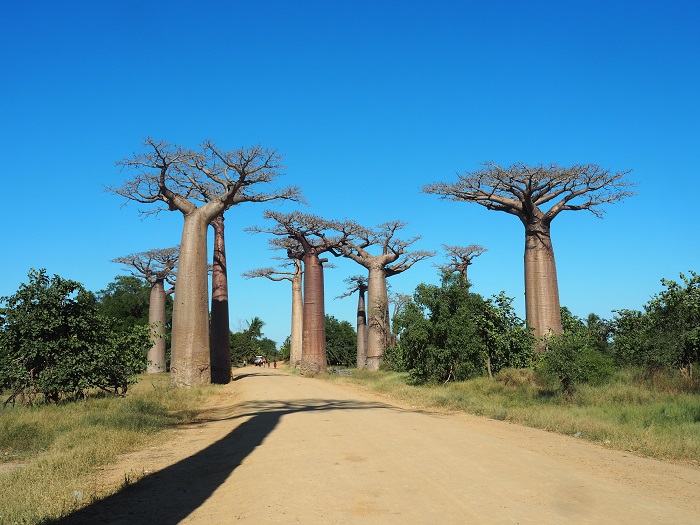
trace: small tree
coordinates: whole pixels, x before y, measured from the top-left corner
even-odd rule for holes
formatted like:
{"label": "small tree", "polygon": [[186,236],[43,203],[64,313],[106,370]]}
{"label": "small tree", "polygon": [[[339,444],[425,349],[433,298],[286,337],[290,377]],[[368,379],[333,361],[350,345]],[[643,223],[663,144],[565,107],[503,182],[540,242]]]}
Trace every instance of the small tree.
{"label": "small tree", "polygon": [[[391,329],[389,320],[387,282],[387,278],[404,272],[420,261],[433,256],[434,252],[419,250],[409,252],[408,248],[421,238],[416,236],[408,240],[397,239],[396,233],[407,225],[400,221],[391,221],[379,225],[373,230],[353,224],[351,231],[352,236],[339,248],[344,256],[353,260],[368,270],[367,288],[368,318],[368,339],[366,357],[366,369],[377,370],[384,358],[385,349],[391,344]],[[380,253],[374,254],[368,249],[373,246],[378,246]]]}
{"label": "small tree", "polygon": [[124,331],[112,331],[113,320],[99,315],[94,296],[79,283],[56,276],[49,278],[44,270],[30,270],[28,284],[22,284],[14,295],[0,299],[6,306],[0,309],[0,390],[9,389],[10,395],[6,402],[13,402],[17,399],[31,405],[40,395],[47,401],[57,402],[64,396],[84,397],[91,389],[100,389],[118,394],[125,393],[129,385],[135,381],[135,375],[145,369],[147,349],[151,346],[149,329],[145,326],[136,326]]}
{"label": "small tree", "polygon": [[[157,373],[166,371],[166,309],[167,297],[173,293],[176,277],[176,271],[179,252],[179,246],[170,248],[150,250],[113,259],[112,261],[127,266],[133,275],[142,278],[150,285],[149,316],[148,322],[151,326],[153,338],[153,344],[148,356],[147,373]],[[169,290],[164,289],[166,283],[172,286]]]}
{"label": "small tree", "polygon": [[151,286],[141,278],[130,275],[118,275],[105,288],[96,293],[100,315],[116,319],[115,330],[122,330],[129,329],[135,325],[149,325],[149,301],[151,290]]}
{"label": "small tree", "polygon": [[441,271],[451,273],[457,272],[463,275],[464,279],[468,281],[468,267],[473,263],[473,259],[488,251],[484,247],[474,244],[464,247],[458,246],[454,246],[443,244],[443,248],[446,250],[448,257],[448,262],[441,265],[436,265]]}
{"label": "small tree", "polygon": [[398,334],[398,342],[395,357],[409,373],[414,382],[443,382],[465,380],[482,374],[484,363],[482,358],[483,344],[479,336],[478,317],[483,310],[483,299],[476,294],[470,293],[468,284],[461,275],[444,273],[441,286],[420,284],[416,289],[412,300],[405,302],[395,315]]}
{"label": "small tree", "polygon": [[626,310],[616,311],[613,345],[614,353],[619,362],[652,368],[677,369],[688,379],[693,379],[693,366],[700,361],[700,275],[691,271],[689,276],[680,273],[681,282],[664,279],[660,280],[666,289],[654,296],[644,307],[644,313]]}
{"label": "small tree", "polygon": [[363,276],[357,275],[344,280],[348,286],[348,292],[338,298],[342,298],[350,296],[356,292],[358,293],[358,302],[356,320],[357,339],[356,366],[359,368],[366,368],[367,342],[368,333],[367,328],[367,315],[365,303],[365,294],[367,290],[367,279]]}
{"label": "small tree", "polygon": [[289,346],[289,354],[284,357],[289,359],[290,366],[297,368],[300,366],[302,354],[303,314],[302,277],[303,273],[301,260],[293,258],[292,263],[294,267],[293,271],[283,271],[272,268],[262,268],[246,272],[242,275],[246,278],[264,277],[274,281],[279,281],[286,280],[290,282],[292,287],[291,326],[291,332]]}
{"label": "small tree", "polygon": [[423,192],[440,195],[445,199],[478,203],[490,210],[502,211],[517,216],[525,228],[525,293],[527,322],[537,338],[561,332],[560,304],[555,260],[550,231],[553,219],[563,211],[589,210],[597,217],[602,217],[602,205],[617,202],[633,194],[628,189],[633,185],[624,178],[630,171],[614,173],[595,164],[575,165],[568,167],[560,167],[555,164],[531,166],[519,163],[505,169],[489,161],[482,169],[460,175],[456,183],[435,183],[424,186]]}
{"label": "small tree", "polygon": [[351,367],[356,365],[356,334],[351,325],[348,321],[339,321],[333,316],[326,315],[325,327],[327,360],[328,364],[331,365]]}

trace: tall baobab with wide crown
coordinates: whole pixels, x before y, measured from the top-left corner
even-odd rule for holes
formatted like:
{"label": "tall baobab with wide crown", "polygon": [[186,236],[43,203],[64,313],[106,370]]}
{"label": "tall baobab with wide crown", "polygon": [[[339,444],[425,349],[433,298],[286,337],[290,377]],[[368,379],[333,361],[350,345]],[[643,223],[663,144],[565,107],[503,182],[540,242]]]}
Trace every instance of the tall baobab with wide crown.
{"label": "tall baobab with wide crown", "polygon": [[[368,318],[368,337],[365,367],[371,370],[378,369],[390,340],[390,328],[388,307],[387,278],[406,271],[417,262],[433,256],[436,253],[419,250],[408,253],[407,249],[421,237],[417,237],[407,240],[402,240],[395,237],[397,231],[407,226],[402,221],[392,221],[378,225],[375,230],[357,227],[353,231],[353,237],[340,247],[343,256],[350,258],[368,270],[367,288]],[[367,249],[372,246],[379,246],[380,254],[372,254]]]}
{"label": "tall baobab with wide crown", "polygon": [[[252,232],[262,232],[294,240],[297,244],[296,248],[289,246],[288,251],[288,258],[301,260],[303,264],[303,324],[301,368],[302,373],[325,373],[327,369],[325,331],[325,310],[323,264],[328,260],[319,256],[325,253],[330,253],[335,256],[339,256],[338,250],[348,239],[354,224],[349,222],[328,221],[316,216],[299,212],[285,214],[268,210],[264,213],[264,217],[276,221],[276,225],[268,228],[258,227],[247,228]],[[334,232],[338,235],[329,235]]]}
{"label": "tall baobab with wide crown", "polygon": [[174,288],[165,291],[165,283],[175,286],[179,247],[174,247],[163,249],[155,249],[116,258],[111,261],[127,266],[132,275],[145,279],[151,287],[149,302],[149,323],[152,327],[153,343],[148,353],[147,373],[157,373],[166,371],[166,342],[165,338],[166,318],[166,297],[174,292]]}
{"label": "tall baobab with wide crown", "polygon": [[356,291],[358,294],[357,319],[356,325],[357,331],[357,368],[366,368],[367,347],[368,339],[366,305],[365,296],[367,289],[367,278],[361,275],[357,275],[346,279],[344,281],[348,286],[348,292],[340,296],[339,299],[353,295]]}
{"label": "tall baobab with wide crown", "polygon": [[[633,194],[629,189],[634,185],[625,178],[631,170],[614,173],[595,164],[580,164],[564,167],[555,164],[530,166],[522,163],[517,163],[505,168],[490,162],[484,164],[482,169],[458,175],[458,181],[453,183],[436,183],[425,185],[422,192],[439,195],[448,200],[473,202],[492,210],[501,211],[517,216],[525,227],[525,251],[524,258],[526,317],[528,326],[534,330],[534,336],[540,338],[550,333],[558,334],[562,332],[559,296],[555,260],[550,233],[552,220],[563,211],[589,210],[597,217],[602,217],[602,205],[617,202]],[[541,345],[537,348],[541,351],[545,347]]]}
{"label": "tall baobab with wide crown", "polygon": [[[165,209],[182,213],[184,220],[180,250],[177,291],[174,302],[172,338],[171,379],[174,386],[182,387],[203,385],[211,382],[211,367],[209,333],[207,266],[207,228],[212,221],[230,207],[242,202],[258,202],[270,200],[270,193],[251,193],[251,186],[272,182],[282,170],[281,157],[276,151],[258,146],[247,147],[228,152],[220,150],[211,141],[205,141],[198,152],[149,138],[143,143],[147,151],[116,162],[121,168],[136,171],[135,176],[120,187],[108,187],[109,191],[141,204],[157,205],[155,209],[141,213],[156,213]],[[272,194],[278,196],[299,194],[299,189],[291,187]]]}
{"label": "tall baobab with wide crown", "polygon": [[292,271],[284,271],[269,267],[252,270],[244,273],[243,277],[248,278],[264,277],[274,281],[281,281],[286,280],[291,282],[292,288],[291,323],[290,348],[290,355],[289,362],[290,366],[297,368],[301,366],[303,329],[303,324],[302,263],[300,259],[292,259],[291,263],[294,267]]}
{"label": "tall baobab with wide crown", "polygon": [[443,244],[443,248],[447,251],[448,258],[448,262],[444,264],[436,266],[444,272],[461,274],[466,282],[468,282],[468,268],[472,263],[475,258],[487,251],[484,247],[474,244],[465,247],[459,246],[454,246]]}

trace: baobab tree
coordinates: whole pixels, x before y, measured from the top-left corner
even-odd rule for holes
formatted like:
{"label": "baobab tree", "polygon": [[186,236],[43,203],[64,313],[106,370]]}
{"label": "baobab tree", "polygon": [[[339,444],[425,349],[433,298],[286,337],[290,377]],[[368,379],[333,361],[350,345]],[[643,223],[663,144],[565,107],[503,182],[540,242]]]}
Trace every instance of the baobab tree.
{"label": "baobab tree", "polygon": [[[563,168],[555,164],[530,166],[519,162],[507,168],[489,162],[477,171],[458,174],[458,181],[453,183],[434,183],[423,186],[423,192],[438,195],[447,200],[473,202],[492,210],[501,211],[517,216],[525,227],[525,251],[524,258],[526,317],[528,326],[534,330],[535,337],[540,338],[550,333],[558,334],[562,331],[558,287],[555,260],[551,237],[551,222],[562,211],[588,210],[599,218],[603,215],[602,205],[614,203],[634,194],[628,189],[634,185],[625,178],[630,170],[615,173],[594,164],[578,164]],[[539,345],[538,349],[543,350],[545,345]]]}
{"label": "baobab tree", "polygon": [[[280,237],[293,239],[298,246],[288,248],[288,258],[301,260],[303,264],[303,323],[301,369],[302,373],[325,373],[327,369],[325,333],[325,311],[323,265],[328,259],[318,257],[326,252],[339,257],[338,250],[348,239],[354,224],[349,222],[328,221],[316,216],[299,212],[285,214],[268,210],[264,214],[265,218],[274,220],[277,224],[268,228],[258,227],[248,228],[248,231],[268,233]],[[338,235],[329,235],[334,232]]]}
{"label": "baobab tree", "polygon": [[468,282],[468,268],[472,263],[475,258],[487,251],[484,247],[474,244],[465,247],[459,246],[454,246],[443,244],[443,248],[447,251],[448,259],[447,263],[435,266],[444,272],[453,273],[460,273],[466,282]]}
{"label": "baobab tree", "polygon": [[[153,341],[152,346],[148,353],[147,373],[157,373],[166,371],[166,297],[174,292],[179,251],[179,246],[165,249],[155,249],[116,258],[111,261],[127,266],[132,275],[145,279],[151,286],[149,302],[149,323],[152,327]],[[166,283],[172,286],[169,290],[165,290]]]}
{"label": "baobab tree", "polygon": [[231,361],[228,295],[228,287],[224,227],[224,217],[223,212],[212,220],[211,225],[214,230],[214,246],[212,264],[212,284],[210,322],[210,345],[211,379],[214,384],[228,384],[231,379]]}
{"label": "baobab tree", "polygon": [[367,342],[368,333],[367,328],[367,318],[365,296],[367,289],[367,278],[361,275],[357,275],[346,279],[344,281],[348,286],[348,292],[338,297],[341,298],[347,297],[353,295],[356,291],[358,294],[357,319],[356,327],[357,331],[357,368],[366,368]]}
{"label": "baobab tree", "polygon": [[[368,270],[367,289],[368,317],[368,340],[365,367],[371,370],[378,369],[390,340],[390,328],[388,307],[387,278],[404,272],[417,262],[433,256],[436,253],[421,250],[410,252],[406,250],[421,238],[419,237],[403,240],[395,238],[396,232],[407,225],[400,221],[391,221],[379,225],[373,230],[356,226],[352,232],[352,238],[347,240],[340,248],[342,255],[353,260]],[[372,246],[379,246],[380,254],[372,254],[367,249]]]}
{"label": "baobab tree", "polygon": [[297,369],[301,365],[302,350],[303,324],[302,263],[300,259],[292,259],[291,263],[294,267],[292,271],[284,271],[269,267],[256,269],[243,273],[243,277],[248,279],[252,278],[263,277],[267,278],[273,281],[281,281],[285,280],[291,282],[292,290],[291,323],[290,350],[289,364]]}
{"label": "baobab tree", "polygon": [[[197,386],[211,383],[211,367],[209,335],[207,268],[207,228],[214,219],[232,206],[242,202],[258,202],[270,200],[270,193],[259,194],[250,191],[251,186],[272,182],[282,170],[281,157],[276,151],[258,146],[243,148],[228,152],[220,150],[210,141],[205,141],[198,152],[149,138],[143,143],[147,151],[119,161],[117,165],[124,169],[137,171],[136,175],[119,187],[108,187],[108,191],[142,204],[156,205],[155,209],[141,213],[156,213],[165,209],[181,212],[184,219],[178,273],[178,287],[174,303],[172,336],[171,375],[173,386]],[[283,195],[299,195],[299,189],[292,187],[274,193],[279,199]]]}

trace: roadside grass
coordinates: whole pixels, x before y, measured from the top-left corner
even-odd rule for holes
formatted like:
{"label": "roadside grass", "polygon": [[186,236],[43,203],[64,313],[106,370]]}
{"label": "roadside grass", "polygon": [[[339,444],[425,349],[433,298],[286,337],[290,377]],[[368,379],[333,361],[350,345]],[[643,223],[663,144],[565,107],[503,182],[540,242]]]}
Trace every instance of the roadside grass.
{"label": "roadside grass", "polygon": [[658,376],[647,378],[630,370],[622,371],[611,381],[602,385],[580,385],[570,397],[540,384],[531,371],[504,370],[493,380],[484,377],[462,382],[454,382],[442,385],[409,385],[407,374],[398,372],[354,370],[351,375],[329,374],[324,379],[334,382],[350,384],[413,407],[438,411],[459,411],[570,435],[596,442],[604,446],[644,456],[700,465],[700,391],[696,388],[684,388],[681,381],[671,376]]}
{"label": "roadside grass", "polygon": [[[204,400],[218,392],[218,387],[212,386],[199,389],[177,389],[169,387],[169,378],[166,374],[142,375],[126,397],[96,396],[83,401],[31,407],[7,407],[0,410],[0,524],[33,524],[62,517],[106,494],[98,493],[91,480],[97,467],[114,461],[118,455],[162,441],[164,432],[195,421]],[[20,463],[8,468],[7,462]]]}

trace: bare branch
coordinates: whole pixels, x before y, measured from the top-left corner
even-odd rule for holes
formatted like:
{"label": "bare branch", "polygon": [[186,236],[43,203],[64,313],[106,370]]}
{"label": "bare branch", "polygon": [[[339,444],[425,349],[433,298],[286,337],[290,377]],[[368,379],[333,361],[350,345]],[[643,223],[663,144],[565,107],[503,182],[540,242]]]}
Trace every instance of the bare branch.
{"label": "bare branch", "polygon": [[[635,185],[626,179],[631,170],[614,173],[595,164],[575,165],[568,167],[562,167],[555,164],[530,166],[518,162],[506,169],[488,161],[481,170],[458,175],[458,181],[454,183],[434,183],[423,186],[423,192],[440,195],[443,199],[473,202],[494,210],[511,213],[526,221],[528,217],[539,214],[549,222],[560,212],[566,210],[587,210],[598,217],[602,217],[601,205],[616,202],[634,194],[629,189]],[[545,210],[542,206],[554,201],[550,208]]]}
{"label": "bare branch", "polygon": [[143,278],[152,284],[160,280],[172,285],[175,284],[179,254],[179,246],[170,248],[150,250],[116,258],[110,261],[130,267],[130,273],[135,276]]}
{"label": "bare branch", "polygon": [[461,274],[467,279],[467,269],[472,263],[474,259],[488,250],[480,245],[473,244],[465,247],[448,245],[442,244],[443,248],[447,251],[448,258],[448,262],[442,265],[436,264],[435,266],[444,272],[453,273],[457,272]]}

